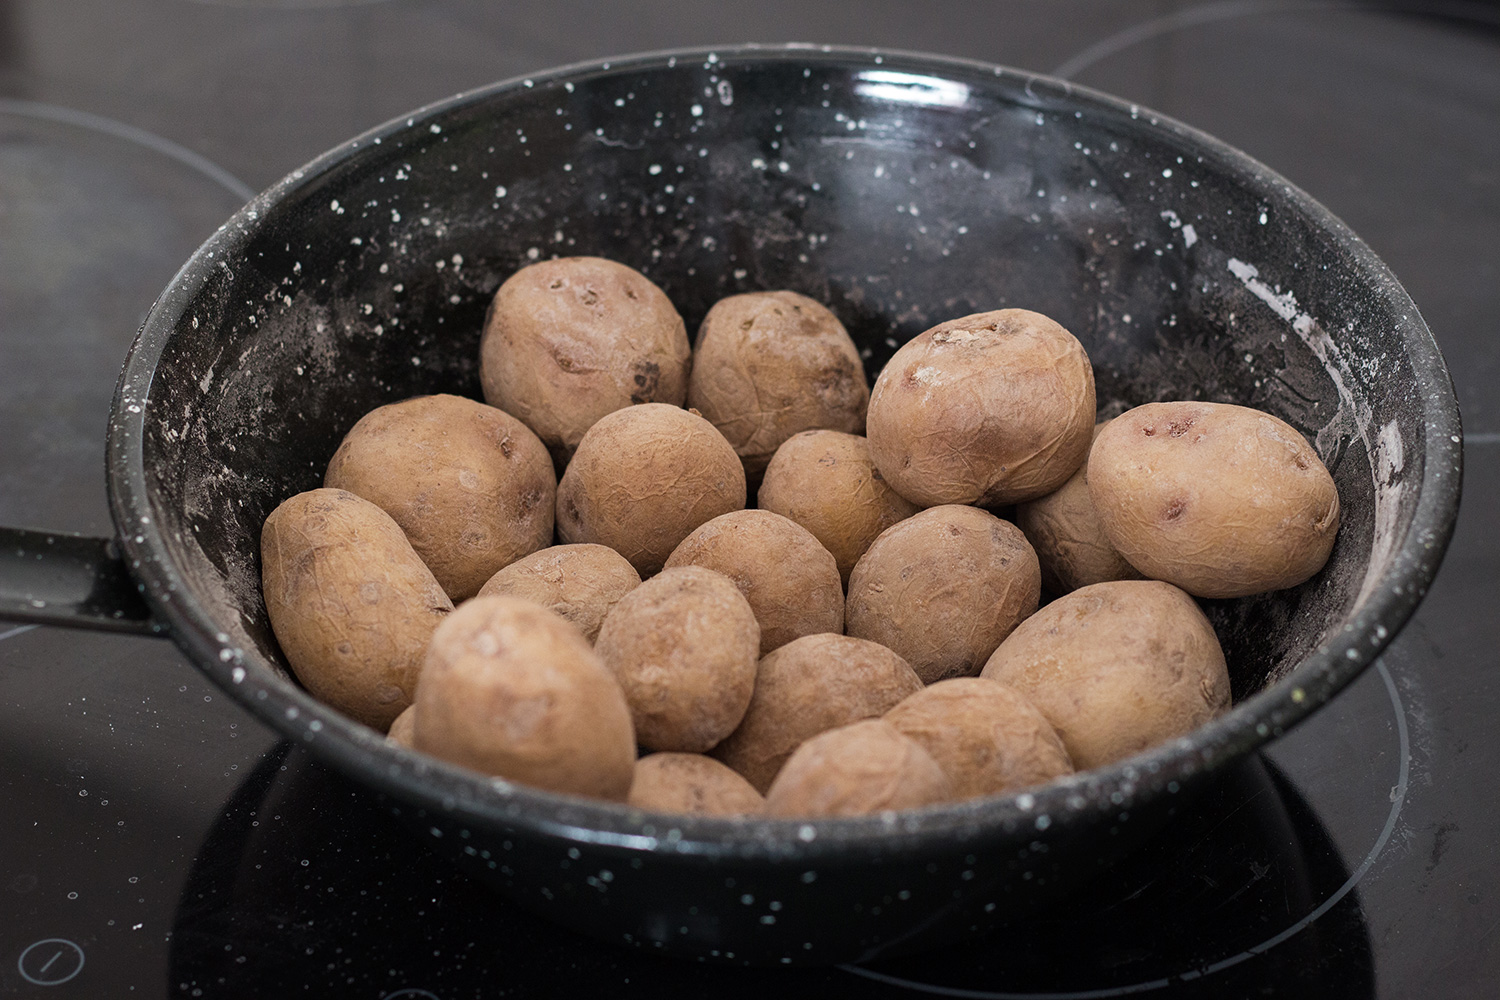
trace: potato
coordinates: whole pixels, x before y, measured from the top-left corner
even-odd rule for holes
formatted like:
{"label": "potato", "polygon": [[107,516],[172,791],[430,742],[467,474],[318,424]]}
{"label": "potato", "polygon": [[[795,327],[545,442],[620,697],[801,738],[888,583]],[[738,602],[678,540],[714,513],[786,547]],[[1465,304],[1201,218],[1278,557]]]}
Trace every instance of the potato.
{"label": "potato", "polygon": [[1114,581],[1083,587],[1047,605],[1022,624],[999,647],[983,668],[982,677],[1011,685],[1026,695],[1052,724],[1079,770],[1103,766],[1187,733],[1225,712],[1230,705],[1230,683],[1223,654],[1210,622],[1189,595],[1169,584],[1156,581]]}
{"label": "potato", "polygon": [[[1141,574],[1115,548],[1106,535],[1089,495],[1086,462],[1059,489],[1049,495],[1017,505],[1015,521],[1035,550],[1040,564],[1043,590],[1055,595],[1061,595],[1088,584],[1126,579],[1141,579]],[[1095,440],[1105,424],[1100,423],[1094,429]]]}
{"label": "potato", "polygon": [[623,687],[640,745],[647,749],[698,752],[710,749],[736,728],[749,705],[754,685],[760,631],[750,606],[729,578],[699,566],[667,569],[625,595],[606,618],[594,649]]}
{"label": "potato", "polygon": [[658,571],[676,546],[695,528],[716,516],[745,507],[746,489],[743,469],[734,451],[713,426],[696,413],[663,404],[646,404],[612,412],[597,422],[583,438],[558,487],[556,523],[561,540],[566,543],[599,543],[619,551],[644,578]]}
{"label": "potato", "polygon": [[921,746],[880,719],[869,719],[826,732],[805,741],[783,767],[766,796],[766,814],[777,817],[851,816],[890,810],[914,809],[953,799],[953,784],[943,770]]}
{"label": "potato", "polygon": [[901,495],[922,507],[944,504],[1004,505],[1044,496],[1061,486],[1086,459],[1095,415],[1094,379],[1089,360],[1077,338],[1047,316],[1021,309],[1006,309],[962,317],[933,327],[902,346],[882,370],[872,392],[867,425],[870,454],[887,481]]}
{"label": "potato", "polygon": [[764,794],[788,758],[805,740],[822,732],[868,718],[879,717],[922,687],[922,681],[900,656],[873,642],[841,635],[823,634],[799,638],[762,657],[757,667],[753,694],[740,725],[711,753],[746,778]]}
{"label": "potato", "polygon": [[433,635],[416,693],[413,738],[415,748],[461,766],[550,791],[624,801],[634,778],[635,742],[628,707],[620,687],[573,624],[529,601],[504,595],[473,598],[457,609]]}
{"label": "potato", "polygon": [[664,565],[668,568],[695,564],[722,573],[733,581],[750,604],[760,628],[760,656],[801,636],[827,632],[843,633],[844,597],[835,559],[810,532],[779,514],[758,510],[741,510],[718,516],[695,529],[673,551]]}
{"label": "potato", "polygon": [[964,799],[992,795],[1041,784],[1074,772],[1071,759],[1053,727],[1036,707],[1015,688],[983,678],[956,678],[938,682],[909,696],[884,716],[884,721],[922,746],[944,770],[953,782],[956,798]]}
{"label": "potato", "polygon": [[831,430],[810,430],[791,436],[778,448],[767,467],[758,494],[758,507],[787,517],[808,530],[835,557],[842,583],[846,585],[853,567],[881,531],[916,513],[919,508],[895,492],[872,462],[865,437]]}
{"label": "potato", "polygon": [[720,816],[735,816],[759,813],[764,809],[764,798],[744,778],[713,758],[698,754],[663,752],[641,757],[636,764],[634,780],[627,803],[633,807],[652,811]]}
{"label": "potato", "polygon": [[387,733],[387,739],[394,743],[409,748],[413,748],[413,740],[415,709],[415,705],[410,705],[393,720]]}
{"label": "potato", "polygon": [[451,601],[411,546],[395,521],[377,506],[346,491],[323,488],[295,495],[278,506],[266,520],[261,534],[263,594],[272,629],[295,676],[315,698],[383,733],[411,701],[422,666],[423,651],[434,631],[453,608]]}
{"label": "potato", "polygon": [[625,265],[593,256],[547,260],[523,268],[503,283],[494,296],[481,339],[481,380],[486,401],[518,417],[536,432],[562,467],[590,426],[608,413],[637,403],[658,402],[679,406],[685,401],[690,363],[690,348],[684,323],[666,295],[644,275]]}
{"label": "potato", "polygon": [[328,465],[323,485],[346,490],[373,502],[392,516],[454,602],[472,597],[498,569],[552,542],[556,478],[550,457],[540,441],[524,424],[505,412],[466,398],[442,394],[417,397],[376,408],[360,419],[348,433]]}
{"label": "potato", "polygon": [[623,556],[606,546],[591,544],[574,544],[549,547],[516,561],[493,575],[478,592],[480,596],[503,594],[528,599],[557,613],[575,625],[591,643],[595,641],[604,619],[619,600],[640,583],[640,576]]}
{"label": "potato", "polygon": [[709,311],[698,330],[687,400],[721,431],[744,462],[748,480],[757,482],[777,447],[794,433],[818,427],[857,433],[863,429],[870,393],[857,347],[835,315],[819,302],[791,291],[768,291],[735,295],[720,300]]}
{"label": "potato", "polygon": [[1329,557],[1339,525],[1340,506],[1335,484],[1315,451],[1293,427],[1268,413],[1230,404],[1182,401],[1146,404],[1120,415],[1101,432],[1089,462],[1089,492],[1106,535],[1127,560],[1148,577],[1170,582],[1201,598],[1238,597],[1296,586],[1318,573]]}
{"label": "potato", "polygon": [[1018,528],[981,509],[945,504],[925,510],[889,528],[876,539],[851,573],[846,609],[846,633],[882,644],[902,656],[925,683],[978,673],[987,658],[1007,635],[1039,606],[1040,572],[1036,555]]}

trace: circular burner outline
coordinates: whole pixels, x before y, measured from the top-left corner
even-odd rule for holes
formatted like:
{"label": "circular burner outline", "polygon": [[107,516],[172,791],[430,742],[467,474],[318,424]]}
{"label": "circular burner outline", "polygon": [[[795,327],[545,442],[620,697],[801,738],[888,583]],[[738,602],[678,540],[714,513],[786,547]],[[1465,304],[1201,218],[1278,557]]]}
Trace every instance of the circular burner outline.
{"label": "circular burner outline", "polygon": [[1403,807],[1408,788],[1411,758],[1410,738],[1405,709],[1394,681],[1381,657],[1373,666],[1384,683],[1395,717],[1399,746],[1399,768],[1388,817],[1374,844],[1360,865],[1338,889],[1300,920],[1268,939],[1229,957],[1194,970],[1169,977],[1116,987],[1066,992],[1031,992],[1019,993],[979,990],[923,983],[850,965],[838,966],[841,970],[861,977],[931,995],[976,1000],[1095,1000],[1144,993],[1169,987],[1176,983],[1196,980],[1239,964],[1271,949],[1299,933],[1340,902],[1368,872],[1389,841]]}

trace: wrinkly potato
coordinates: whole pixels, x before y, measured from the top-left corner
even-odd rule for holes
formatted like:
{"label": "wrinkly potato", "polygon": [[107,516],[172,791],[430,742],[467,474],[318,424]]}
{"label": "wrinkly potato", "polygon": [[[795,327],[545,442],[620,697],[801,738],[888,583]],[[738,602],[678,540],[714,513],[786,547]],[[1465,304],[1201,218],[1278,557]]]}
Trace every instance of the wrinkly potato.
{"label": "wrinkly potato", "polygon": [[1231,695],[1226,663],[1212,625],[1190,596],[1175,586],[1158,581],[1114,581],[1083,587],[1047,605],[1018,627],[985,664],[982,677],[1014,686],[1032,701],[1054,727],[1079,771],[1111,763],[1190,732],[1228,710]]}
{"label": "wrinkly potato", "polygon": [[891,810],[915,809],[954,799],[952,780],[921,746],[880,719],[869,719],[820,734],[804,742],[786,763],[766,795],[766,814],[776,817],[852,816]]}
{"label": "wrinkly potato", "polygon": [[717,760],[700,754],[662,752],[648,755],[637,760],[634,780],[627,803],[634,807],[651,811],[719,816],[736,816],[760,813],[764,807],[764,797],[741,776]]}
{"label": "wrinkly potato", "polygon": [[933,327],[902,346],[882,370],[872,392],[867,423],[870,454],[887,481],[901,495],[922,507],[946,504],[1006,505],[1044,496],[1064,484],[1087,457],[1095,415],[1095,390],[1092,369],[1083,347],[1071,333],[1044,315],[1020,309],[1007,309],[964,316]]}
{"label": "wrinkly potato", "polygon": [[414,704],[404,709],[392,722],[386,735],[388,740],[409,749],[413,748],[413,740],[415,709]]}
{"label": "wrinkly potato", "polygon": [[778,448],[767,467],[758,494],[758,507],[787,517],[808,530],[834,556],[842,582],[846,585],[854,566],[879,534],[894,524],[916,513],[919,508],[895,492],[872,462],[865,437],[832,430],[810,430],[791,436]]}
{"label": "wrinkly potato", "polygon": [[413,731],[414,748],[485,774],[552,791],[620,801],[627,797],[634,773],[635,745],[629,709],[618,684],[574,626],[531,601],[505,596],[485,596],[467,601],[432,636],[416,695]]}
{"label": "wrinkly potato", "polygon": [[851,573],[846,608],[846,633],[882,644],[902,656],[925,683],[979,673],[986,659],[1009,633],[1037,609],[1040,595],[1040,571],[1036,555],[1018,528],[976,507],[945,505],[926,509],[884,531],[870,547]]}
{"label": "wrinkly potato", "polygon": [[[1089,497],[1086,461],[1059,489],[1049,495],[1017,505],[1015,521],[1035,550],[1040,564],[1043,590],[1055,595],[1061,595],[1090,584],[1125,579],[1140,579],[1141,575],[1110,542]],[[1094,430],[1095,440],[1106,423],[1099,423]]]}
{"label": "wrinkly potato", "polygon": [[940,681],[909,696],[883,716],[887,723],[922,746],[945,771],[954,784],[955,798],[964,799],[992,795],[1042,784],[1073,772],[1072,762],[1060,738],[1042,713],[1017,689],[985,678],[967,677]]}
{"label": "wrinkly potato", "polygon": [[666,568],[696,564],[723,574],[734,582],[751,606],[760,627],[760,656],[802,636],[828,632],[842,633],[844,624],[844,594],[835,559],[809,531],[777,513],[751,509],[722,514],[698,527],[677,546],[666,561]]}
{"label": "wrinkly potato", "polygon": [[683,320],[662,290],[638,271],[620,263],[595,257],[572,257],[539,262],[522,268],[503,283],[494,296],[481,339],[481,378],[485,400],[524,421],[548,447],[561,468],[591,425],[608,413],[637,403],[656,402],[679,406],[685,401],[691,351]]}
{"label": "wrinkly potato", "polygon": [[263,594],[272,629],[294,674],[315,698],[383,733],[411,701],[422,666],[423,652],[435,629],[453,609],[451,601],[390,516],[374,504],[343,490],[323,488],[295,495],[278,506],[265,521],[261,536]]}
{"label": "wrinkly potato", "polygon": [[607,546],[591,544],[556,545],[540,550],[509,565],[492,576],[479,591],[479,596],[506,595],[527,599],[557,613],[578,627],[588,641],[594,642],[606,616],[624,595],[640,584],[640,576],[625,558]]}
{"label": "wrinkly potato", "polygon": [[553,532],[556,478],[551,459],[539,439],[520,421],[497,408],[461,397],[442,394],[413,398],[376,408],[360,419],[345,437],[326,469],[324,485],[349,491],[378,505],[396,520],[419,555],[455,602],[472,597],[492,574],[513,561],[550,544]]}
{"label": "wrinkly potato", "polygon": [[709,422],[693,412],[664,404],[645,404],[611,412],[587,430],[558,487],[556,522],[560,539],[566,543],[599,543],[619,551],[643,577],[656,573],[676,546],[697,527],[716,516],[745,507],[746,486],[743,468],[732,448]]}
{"label": "wrinkly potato", "polygon": [[1328,560],[1339,525],[1340,509],[1335,483],[1315,451],[1293,427],[1268,413],[1232,404],[1182,401],[1141,405],[1116,418],[1101,432],[1089,462],[1089,493],[1108,538],[1132,565],[1150,578],[1168,581],[1201,598],[1239,597],[1295,586],[1314,576]]}
{"label": "wrinkly potato", "polygon": [[733,582],[717,572],[694,565],[663,570],[624,596],[606,618],[594,649],[624,689],[640,746],[653,750],[703,752],[714,746],[738,726],[750,702],[754,685],[760,633],[753,611]]}
{"label": "wrinkly potato", "polygon": [[748,480],[756,482],[780,444],[799,431],[817,428],[854,432],[862,431],[870,393],[857,347],[835,315],[818,301],[788,290],[738,294],[720,300],[709,311],[698,330],[687,402],[720,430],[744,462]]}
{"label": "wrinkly potato", "polygon": [[740,725],[711,753],[744,777],[763,794],[792,753],[811,736],[867,718],[877,718],[923,687],[921,680],[901,657],[876,643],[844,635],[822,634],[799,638],[765,655],[758,664],[752,697]]}

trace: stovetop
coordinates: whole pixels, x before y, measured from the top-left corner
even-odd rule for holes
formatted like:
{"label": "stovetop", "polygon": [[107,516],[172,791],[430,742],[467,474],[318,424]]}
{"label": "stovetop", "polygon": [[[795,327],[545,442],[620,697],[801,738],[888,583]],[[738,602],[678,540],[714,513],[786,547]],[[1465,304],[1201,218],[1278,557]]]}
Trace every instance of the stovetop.
{"label": "stovetop", "polygon": [[0,995],[255,997],[725,996],[848,997],[1491,997],[1500,989],[1500,814],[1492,776],[1500,760],[1500,682],[1492,677],[1500,616],[1491,613],[1500,566],[1494,523],[1500,474],[1500,92],[1500,7],[1489,3],[1178,2],[1103,0],[841,4],[827,0],[514,5],[470,0],[0,0],[0,523],[106,535],[111,531],[102,483],[104,427],[117,370],[142,315],[192,249],[251,195],[330,146],[400,113],[463,89],[573,61],[676,46],[797,40],[940,52],[1061,75],[1167,113],[1246,150],[1324,202],[1383,256],[1417,302],[1449,360],[1466,425],[1464,509],[1443,569],[1416,617],[1371,670],[1310,720],[1225,778],[1158,840],[1054,912],[1025,919],[982,941],[908,959],[820,970],[742,970],[671,962],[580,938],[540,922],[471,882],[393,823],[380,802],[253,721],[163,641],[0,624]]}

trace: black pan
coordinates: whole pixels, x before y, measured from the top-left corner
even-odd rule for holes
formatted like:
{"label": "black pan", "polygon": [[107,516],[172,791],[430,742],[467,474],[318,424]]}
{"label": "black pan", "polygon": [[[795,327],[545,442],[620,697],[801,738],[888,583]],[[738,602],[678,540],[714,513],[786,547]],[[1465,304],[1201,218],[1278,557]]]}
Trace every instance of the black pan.
{"label": "black pan", "polygon": [[[595,936],[685,955],[759,963],[830,962],[954,941],[1057,896],[1149,834],[1196,785],[1305,717],[1368,665],[1412,613],[1434,574],[1454,525],[1460,485],[1460,425],[1452,387],[1432,337],[1396,279],[1350,230],[1282,178],[1213,139],[1150,112],[1070,85],[973,62],[860,50],[744,47],[626,58],[497,85],[426,108],[333,150],[252,201],[192,257],[151,310],[119,381],[109,432],[108,479],[118,538],[106,541],[6,532],[3,612],[17,619],[163,631],[238,702],[342,772],[387,795],[419,834],[534,909]],[[906,814],[801,823],[674,818],[528,790],[416,756],[318,704],[291,680],[259,598],[258,534],[265,515],[286,496],[315,487],[342,434],[369,408],[419,393],[478,394],[477,339],[489,295],[519,265],[555,254],[602,254],[640,268],[668,291],[692,329],[715,300],[730,292],[789,287],[829,303],[861,345],[872,375],[902,341],[946,317],[1012,305],[1048,312],[1080,337],[1094,361],[1103,411],[1168,397],[1236,401],[1273,411],[1304,431],[1335,474],[1345,517],[1329,566],[1303,587],[1262,597],[1205,603],[1229,657],[1236,706],[1224,719],[1139,757],[1030,792]]]}

